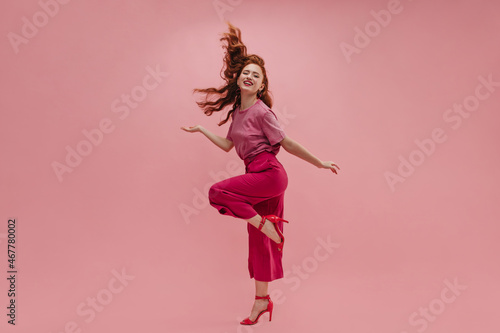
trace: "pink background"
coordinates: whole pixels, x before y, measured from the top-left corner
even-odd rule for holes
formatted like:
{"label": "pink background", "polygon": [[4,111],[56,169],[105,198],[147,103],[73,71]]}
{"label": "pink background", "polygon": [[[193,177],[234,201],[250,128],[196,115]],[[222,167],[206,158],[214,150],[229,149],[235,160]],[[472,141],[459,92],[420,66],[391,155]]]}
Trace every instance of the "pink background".
{"label": "pink background", "polygon": [[[395,332],[498,332],[500,206],[498,163],[500,87],[478,88],[482,101],[473,106],[480,76],[500,83],[498,31],[500,3],[489,1],[279,1],[246,0],[194,1],[71,1],[56,8],[50,0],[31,0],[1,4],[1,109],[0,275],[1,331],[50,333],[71,332]],[[217,179],[244,171],[233,149],[228,155],[200,135],[181,132],[180,126],[200,124],[224,137],[229,126],[217,127],[222,114],[206,117],[196,106],[192,88],[219,86],[223,52],[218,38],[225,29],[224,18],[241,28],[249,51],[265,58],[276,110],[287,134],[323,160],[334,160],[342,169],[337,177],[282,151],[278,156],[290,175],[285,210],[287,220],[284,264],[286,277],[270,285],[276,305],[272,323],[264,322],[255,327],[242,327],[237,323],[249,314],[254,295],[253,281],[248,278],[246,226],[243,222],[219,215],[206,201],[207,187]],[[18,306],[16,327],[7,324],[6,236],[8,217],[17,217]],[[59,180],[51,164],[65,162],[67,147],[78,148],[88,154]],[[465,102],[474,108],[455,130],[447,110]],[[9,40],[10,32],[22,36],[23,26],[36,18],[40,28],[16,48]],[[112,132],[94,136],[95,145],[89,146],[82,131],[93,131],[104,121]],[[359,50],[347,58],[340,46],[358,42]],[[405,176],[391,186],[386,179],[387,173],[398,174],[398,167]],[[133,93],[138,103],[128,108],[120,96]],[[44,16],[41,3],[52,3],[53,17]],[[420,164],[411,171],[401,165],[401,158]],[[148,67],[163,72],[157,81],[148,76]],[[435,130],[442,132],[440,143],[429,144]],[[390,6],[391,17],[378,15],[384,26],[373,18]],[[424,142],[431,155],[421,153],[415,141]],[[113,272],[125,272],[129,279],[120,283]],[[354,37],[367,27],[372,37]],[[453,292],[448,285],[455,282],[463,287]],[[334,242],[328,253],[320,244]],[[97,298],[96,310],[88,304]]]}

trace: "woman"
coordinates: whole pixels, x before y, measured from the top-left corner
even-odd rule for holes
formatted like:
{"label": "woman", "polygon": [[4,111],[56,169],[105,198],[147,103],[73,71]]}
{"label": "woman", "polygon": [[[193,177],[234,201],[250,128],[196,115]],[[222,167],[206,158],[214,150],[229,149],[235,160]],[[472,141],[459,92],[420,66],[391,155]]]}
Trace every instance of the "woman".
{"label": "woman", "polygon": [[219,127],[231,118],[231,122],[226,138],[216,135],[199,125],[181,128],[189,133],[200,132],[216,145],[228,153],[234,146],[238,155],[245,163],[247,173],[215,183],[209,190],[209,203],[222,214],[232,216],[246,221],[249,235],[249,253],[248,266],[251,278],[255,279],[256,296],[250,316],[240,323],[244,325],[254,325],[263,313],[269,312],[269,321],[272,317],[273,305],[268,293],[268,283],[283,277],[282,252],[284,243],[283,228],[283,205],[284,193],[288,182],[287,175],[281,163],[275,158],[281,146],[290,153],[320,168],[330,169],[335,175],[339,167],[331,161],[322,161],[313,155],[299,143],[286,136],[271,109],[272,103],[263,59],[256,55],[247,55],[246,46],[242,43],[240,30],[228,23],[229,32],[223,34],[221,40],[225,49],[224,65],[222,73],[225,84],[219,88],[196,89],[193,91],[205,94],[205,101],[197,102],[207,116],[222,110],[228,106],[233,105],[225,119],[219,123]]}

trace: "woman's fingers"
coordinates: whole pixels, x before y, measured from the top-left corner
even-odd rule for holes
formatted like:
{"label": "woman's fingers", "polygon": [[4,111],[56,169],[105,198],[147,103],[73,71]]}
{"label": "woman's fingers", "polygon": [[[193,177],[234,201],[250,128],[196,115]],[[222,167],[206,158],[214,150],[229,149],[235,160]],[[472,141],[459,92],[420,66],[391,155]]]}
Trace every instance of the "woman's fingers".
{"label": "woman's fingers", "polygon": [[340,167],[336,164],[332,162],[330,162],[331,166],[332,167],[333,167],[340,170]]}
{"label": "woman's fingers", "polygon": [[196,126],[192,126],[188,127],[184,126],[180,128],[183,129],[185,131],[190,132],[194,131],[195,127]]}
{"label": "woman's fingers", "polygon": [[329,167],[333,173],[337,174],[337,169],[340,170],[340,167],[336,164],[332,162],[327,162],[329,163]]}

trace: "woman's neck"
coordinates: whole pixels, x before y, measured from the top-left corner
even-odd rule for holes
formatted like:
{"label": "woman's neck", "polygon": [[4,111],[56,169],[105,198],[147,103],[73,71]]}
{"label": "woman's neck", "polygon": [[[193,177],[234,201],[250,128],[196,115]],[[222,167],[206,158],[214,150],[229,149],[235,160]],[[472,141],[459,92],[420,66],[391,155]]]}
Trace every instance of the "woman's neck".
{"label": "woman's neck", "polygon": [[241,101],[240,110],[245,110],[249,108],[254,105],[257,101],[258,100],[256,95],[242,95],[241,97]]}

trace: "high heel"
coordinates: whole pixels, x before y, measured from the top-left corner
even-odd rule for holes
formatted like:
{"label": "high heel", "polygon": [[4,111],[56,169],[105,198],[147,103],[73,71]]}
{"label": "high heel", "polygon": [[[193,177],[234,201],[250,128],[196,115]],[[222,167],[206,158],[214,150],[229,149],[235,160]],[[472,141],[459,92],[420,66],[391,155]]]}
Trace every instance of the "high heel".
{"label": "high heel", "polygon": [[274,215],[266,215],[268,216],[263,216],[260,224],[258,229],[261,230],[265,223],[266,219],[273,223],[275,229],[280,237],[281,241],[280,243],[277,243],[278,249],[278,251],[282,251],[283,249],[285,239],[282,233],[279,228],[278,229],[277,223],[281,221],[286,223],[290,223],[288,221]]}
{"label": "high heel", "polygon": [[265,299],[269,300],[269,302],[267,308],[259,313],[257,317],[254,321],[250,320],[249,317],[248,317],[239,323],[243,325],[253,325],[257,323],[261,315],[267,312],[269,312],[269,321],[271,321],[272,317],[273,306],[273,302],[271,300],[269,295],[267,295],[262,297],[260,296],[256,296],[255,299],[257,300],[261,299]]}

